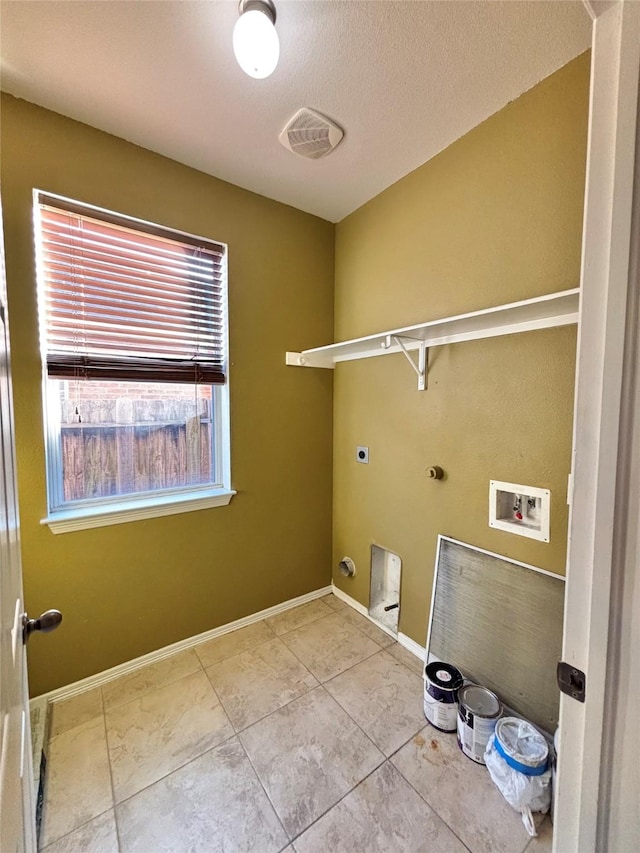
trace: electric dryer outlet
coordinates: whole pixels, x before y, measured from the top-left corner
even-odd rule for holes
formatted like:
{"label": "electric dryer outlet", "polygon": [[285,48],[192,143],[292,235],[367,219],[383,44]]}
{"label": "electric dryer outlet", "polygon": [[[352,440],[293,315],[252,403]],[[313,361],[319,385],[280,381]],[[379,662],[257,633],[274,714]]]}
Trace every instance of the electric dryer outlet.
{"label": "electric dryer outlet", "polygon": [[368,464],[369,460],[369,448],[364,446],[357,446],[356,451],[356,462],[364,464]]}

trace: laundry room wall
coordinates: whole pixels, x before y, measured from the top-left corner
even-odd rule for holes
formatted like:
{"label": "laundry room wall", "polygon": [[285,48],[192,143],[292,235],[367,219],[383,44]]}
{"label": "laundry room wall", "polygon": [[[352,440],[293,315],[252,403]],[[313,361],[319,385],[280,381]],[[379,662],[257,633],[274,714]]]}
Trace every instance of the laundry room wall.
{"label": "laundry room wall", "polygon": [[[348,580],[333,569],[336,585],[363,604],[368,606],[370,549],[373,543],[397,553],[403,561],[399,630],[421,645],[425,642],[437,540],[440,533],[562,575],[565,565],[568,510],[566,502],[572,432],[576,326],[570,326],[438,347],[429,352],[428,390],[417,391],[415,375],[402,354],[340,363],[335,369],[333,567],[346,554],[356,562],[357,574]],[[589,55],[584,53],[338,224],[336,234],[335,340],[342,340],[578,287],[579,281],[589,90]],[[488,527],[488,499],[490,478],[551,489],[551,536],[548,544]],[[444,480],[429,480],[425,470],[435,464],[445,470]],[[369,465],[356,463],[357,445],[369,446]]]}
{"label": "laundry room wall", "polygon": [[[64,685],[159,648],[327,585],[330,581],[332,429],[332,374],[300,371],[285,367],[284,352],[333,335],[334,226],[330,223],[219,180],[80,123],[4,94],[2,98],[2,193],[13,370],[18,476],[26,605],[31,616],[54,606],[65,614],[62,627],[48,638],[34,637],[29,646],[30,685],[33,695]],[[47,514],[42,401],[42,368],[39,349],[31,193],[36,188],[229,244],[229,300],[232,486],[238,493],[228,506],[55,535],[40,522]]]}

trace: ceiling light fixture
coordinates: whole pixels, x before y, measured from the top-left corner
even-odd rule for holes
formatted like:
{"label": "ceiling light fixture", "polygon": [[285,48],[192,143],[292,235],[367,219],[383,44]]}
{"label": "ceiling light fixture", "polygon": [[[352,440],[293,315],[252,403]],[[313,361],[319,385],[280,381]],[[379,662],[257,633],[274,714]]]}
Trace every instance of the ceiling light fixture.
{"label": "ceiling light fixture", "polygon": [[253,78],[260,79],[268,77],[276,68],[279,57],[279,39],[275,28],[276,12],[273,0],[240,0],[239,5],[240,16],[235,25],[233,33],[233,47],[236,58],[243,71]]}

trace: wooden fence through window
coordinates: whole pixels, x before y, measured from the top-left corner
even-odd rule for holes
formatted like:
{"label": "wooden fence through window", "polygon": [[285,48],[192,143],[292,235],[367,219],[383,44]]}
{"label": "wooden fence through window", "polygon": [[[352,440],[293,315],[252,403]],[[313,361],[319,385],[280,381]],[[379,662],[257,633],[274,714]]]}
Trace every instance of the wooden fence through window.
{"label": "wooden fence through window", "polygon": [[197,399],[197,411],[193,400],[150,401],[126,399],[122,400],[82,401],[77,415],[72,401],[63,401],[61,432],[62,448],[63,494],[66,501],[121,495],[160,489],[187,487],[211,482],[213,474],[211,400]]}

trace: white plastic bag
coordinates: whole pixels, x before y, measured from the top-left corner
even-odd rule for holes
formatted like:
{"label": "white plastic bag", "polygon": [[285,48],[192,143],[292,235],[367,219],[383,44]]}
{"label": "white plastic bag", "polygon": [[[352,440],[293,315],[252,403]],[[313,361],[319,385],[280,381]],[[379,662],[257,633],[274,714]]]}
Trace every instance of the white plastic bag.
{"label": "white plastic bag", "polygon": [[489,739],[484,756],[486,765],[493,781],[511,806],[522,815],[523,824],[532,837],[537,834],[531,812],[548,812],[551,802],[551,785],[552,773],[549,758],[549,750],[545,739],[529,722],[512,717],[507,717],[498,721],[494,736]]}

